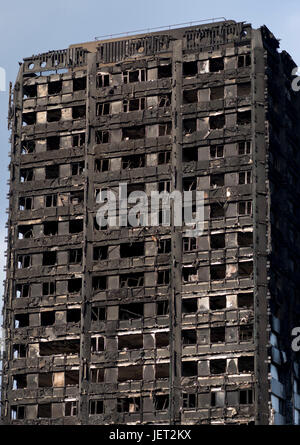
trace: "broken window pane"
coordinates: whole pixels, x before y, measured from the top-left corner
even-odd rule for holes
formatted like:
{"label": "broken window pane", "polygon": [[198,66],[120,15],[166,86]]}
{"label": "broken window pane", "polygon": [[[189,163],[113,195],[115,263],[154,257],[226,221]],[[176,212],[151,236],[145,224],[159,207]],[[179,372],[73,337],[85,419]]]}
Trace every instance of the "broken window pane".
{"label": "broken window pane", "polygon": [[142,318],[144,314],[144,307],[143,303],[129,303],[131,304],[126,304],[120,305],[119,310],[119,316],[120,320],[124,320],[137,319]]}

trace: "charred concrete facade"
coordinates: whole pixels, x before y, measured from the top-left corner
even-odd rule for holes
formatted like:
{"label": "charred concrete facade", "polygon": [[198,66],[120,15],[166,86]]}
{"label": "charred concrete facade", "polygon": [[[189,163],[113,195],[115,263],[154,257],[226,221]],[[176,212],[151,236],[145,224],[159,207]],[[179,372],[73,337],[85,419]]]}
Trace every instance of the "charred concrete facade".
{"label": "charred concrete facade", "polygon": [[[299,321],[299,210],[296,205],[299,194],[299,129],[296,124],[300,111],[299,97],[292,89],[292,71],[295,65],[287,53],[278,51],[278,42],[265,26],[256,31],[249,24],[227,21],[192,27],[82,44],[24,59],[13,92],[9,117],[12,133],[11,170],[7,275],[4,306],[6,341],[2,388],[2,422],[16,424],[97,424],[128,423],[169,424],[290,424],[299,422],[299,357],[291,349],[291,330]],[[196,239],[185,237],[185,227],[99,228],[95,219],[97,209],[96,196],[100,189],[118,190],[119,182],[128,182],[128,190],[180,190],[203,190],[205,194],[205,233]]]}

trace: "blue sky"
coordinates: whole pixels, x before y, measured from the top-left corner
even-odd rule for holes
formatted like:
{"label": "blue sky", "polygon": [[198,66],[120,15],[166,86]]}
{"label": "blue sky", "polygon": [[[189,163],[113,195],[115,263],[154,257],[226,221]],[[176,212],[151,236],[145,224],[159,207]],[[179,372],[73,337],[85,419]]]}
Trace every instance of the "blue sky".
{"label": "blue sky", "polygon": [[[296,63],[300,64],[299,32],[300,28],[300,2],[295,0],[263,0],[242,1],[238,0],[215,0],[206,2],[199,0],[104,0],[52,0],[48,2],[39,0],[2,2],[0,18],[0,66],[6,70],[7,86],[9,81],[14,82],[18,69],[18,63],[25,57],[55,49],[63,49],[71,44],[93,40],[97,36],[181,23],[218,17],[251,23],[256,27],[266,24],[276,37],[281,40],[281,48],[287,50],[292,56]],[[5,210],[8,205],[6,200],[9,158],[8,154],[9,150],[7,124],[8,92],[0,92],[0,204],[0,284],[3,279],[5,225],[7,217]]]}

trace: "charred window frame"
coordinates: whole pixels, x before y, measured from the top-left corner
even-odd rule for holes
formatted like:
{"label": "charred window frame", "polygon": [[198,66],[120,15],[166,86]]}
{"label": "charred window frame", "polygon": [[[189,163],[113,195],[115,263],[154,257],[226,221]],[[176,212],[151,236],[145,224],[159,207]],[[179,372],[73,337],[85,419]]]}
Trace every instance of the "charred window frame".
{"label": "charred window frame", "polygon": [[50,195],[45,195],[45,207],[49,208],[50,207],[57,207],[58,194],[52,194]]}
{"label": "charred window frame", "polygon": [[104,401],[102,400],[90,400],[89,403],[89,415],[100,415],[104,413]]}
{"label": "charred window frame", "polygon": [[44,282],[42,285],[42,292],[43,296],[48,296],[55,295],[56,291],[56,282],[54,281],[50,281],[48,282]]}
{"label": "charred window frame", "polygon": [[243,141],[238,144],[238,149],[239,155],[244,155],[251,154],[251,141]]}
{"label": "charred window frame", "polygon": [[33,181],[34,179],[34,169],[32,168],[22,168],[24,169],[20,169],[20,181],[21,183]]}
{"label": "charred window frame", "polygon": [[122,398],[117,398],[117,412],[120,413],[127,413],[140,412],[141,408],[141,397],[126,397]]}
{"label": "charred window frame", "polygon": [[91,320],[92,322],[96,322],[105,321],[106,319],[106,307],[97,306],[93,306],[92,308],[91,315]]}
{"label": "charred window frame", "polygon": [[64,406],[65,410],[65,417],[76,417],[78,414],[78,401],[67,401]]}
{"label": "charred window frame", "polygon": [[134,99],[127,99],[123,100],[123,112],[127,113],[129,112],[136,111],[140,111],[145,110],[146,106],[146,99],[144,98],[138,98]]}
{"label": "charred window frame", "polygon": [[147,71],[145,68],[141,68],[141,69],[123,71],[122,75],[123,79],[123,83],[125,84],[139,82],[143,82],[147,80]]}
{"label": "charred window frame", "polygon": [[99,73],[98,75],[97,73],[96,84],[96,88],[101,88],[106,87],[110,85],[110,76],[109,74]]}
{"label": "charred window frame", "polygon": [[100,173],[109,171],[109,167],[110,161],[109,159],[95,159],[94,166],[94,170],[96,173]]}
{"label": "charred window frame", "polygon": [[216,159],[223,158],[224,156],[224,146],[222,145],[214,145],[210,147],[210,158],[212,159]]}
{"label": "charred window frame", "polygon": [[196,409],[197,407],[197,394],[195,393],[183,393],[182,396],[182,403],[183,409]]}
{"label": "charred window frame", "polygon": [[172,122],[166,122],[168,123],[159,124],[159,136],[167,136],[171,135],[172,131]]}
{"label": "charred window frame", "polygon": [[105,370],[102,368],[93,368],[91,369],[90,370],[90,379],[91,383],[102,383],[104,382],[104,378]]}
{"label": "charred window frame", "polygon": [[18,268],[18,269],[22,269],[31,267],[32,259],[31,255],[29,254],[21,254],[17,256]]}
{"label": "charred window frame", "polygon": [[96,106],[96,115],[98,116],[102,116],[109,115],[110,113],[111,104],[108,102],[104,103],[97,103]]}
{"label": "charred window frame", "polygon": [[103,336],[96,336],[91,338],[91,353],[96,353],[103,352],[105,349],[105,341]]}
{"label": "charred window frame", "polygon": [[19,200],[19,209],[20,211],[31,210],[33,209],[33,197],[20,197]]}
{"label": "charred window frame", "polygon": [[85,142],[85,133],[77,133],[79,134],[74,134],[72,137],[72,146],[75,147],[80,147],[84,146]]}
{"label": "charred window frame", "polygon": [[252,215],[252,201],[242,201],[238,203],[238,214],[241,215]]}
{"label": "charred window frame", "polygon": [[109,131],[105,130],[96,130],[95,135],[96,144],[104,144],[109,143],[110,138],[110,134]]}
{"label": "charred window frame", "polygon": [[155,411],[167,411],[169,408],[169,394],[160,394],[162,395],[156,394],[154,397],[154,405]]}
{"label": "charred window frame", "polygon": [[31,154],[35,152],[36,144],[35,140],[23,140],[21,143],[21,154]]}
{"label": "charred window frame", "polygon": [[80,248],[78,249],[73,249],[69,250],[68,255],[69,253],[69,263],[72,264],[80,264],[82,261],[82,249]]}
{"label": "charred window frame", "polygon": [[163,152],[159,152],[158,155],[158,165],[160,165],[169,164],[171,160],[171,151],[165,151]]}
{"label": "charred window frame", "polygon": [[145,154],[139,154],[137,155],[123,156],[122,159],[121,166],[122,164],[122,169],[128,170],[130,169],[141,168],[145,167],[145,165],[146,159]]}

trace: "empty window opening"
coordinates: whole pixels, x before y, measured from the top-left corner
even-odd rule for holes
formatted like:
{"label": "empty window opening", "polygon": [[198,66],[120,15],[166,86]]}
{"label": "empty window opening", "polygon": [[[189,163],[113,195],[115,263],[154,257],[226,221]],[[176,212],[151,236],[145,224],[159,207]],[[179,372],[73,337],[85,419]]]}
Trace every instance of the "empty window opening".
{"label": "empty window opening", "polygon": [[41,326],[50,326],[54,325],[55,321],[55,311],[47,311],[45,312],[41,312]]}
{"label": "empty window opening", "polygon": [[247,125],[251,124],[251,110],[246,110],[248,111],[242,111],[237,113],[237,124],[240,125]]}
{"label": "empty window opening", "polygon": [[191,118],[193,119],[184,119],[183,122],[183,131],[184,135],[188,135],[197,131],[197,119],[195,118]]}
{"label": "empty window opening", "polygon": [[60,121],[62,113],[62,110],[60,109],[54,109],[52,110],[48,110],[47,113],[47,122],[52,123],[50,122],[55,122]]}
{"label": "empty window opening", "polygon": [[101,172],[105,172],[109,170],[109,159],[95,159],[94,168],[95,172],[99,173]]}
{"label": "empty window opening", "polygon": [[53,380],[52,373],[40,373],[38,376],[38,384],[39,388],[51,388],[53,385]]}
{"label": "empty window opening", "polygon": [[243,201],[238,203],[238,209],[239,215],[251,215],[252,213],[252,201]]}
{"label": "empty window opening", "polygon": [[197,343],[197,331],[194,329],[185,330],[187,329],[183,330],[182,331],[182,344],[185,345],[196,345]]}
{"label": "empty window opening", "polygon": [[35,146],[36,144],[34,140],[26,140],[21,142],[21,154],[30,154],[35,152]]}
{"label": "empty window opening", "polygon": [[145,159],[146,159],[144,154],[139,155],[127,156],[122,157],[122,169],[126,169],[128,170],[130,169],[141,168],[145,167]]}
{"label": "empty window opening", "polygon": [[157,285],[164,285],[169,284],[170,280],[170,271],[168,270],[161,270],[157,272]]}
{"label": "empty window opening", "polygon": [[58,233],[58,222],[56,221],[48,221],[44,223],[43,224],[44,235],[46,236],[50,236],[57,235]]}
{"label": "empty window opening", "polygon": [[140,287],[144,285],[144,273],[131,273],[133,274],[120,275],[120,287],[122,288],[135,287]]}
{"label": "empty window opening", "polygon": [[170,107],[171,105],[171,94],[166,94],[158,96],[158,106],[161,107]]}
{"label": "empty window opening", "polygon": [[241,68],[246,67],[251,65],[251,55],[249,54],[244,54],[246,55],[242,55],[238,56],[238,68]]}
{"label": "empty window opening", "polygon": [[183,76],[186,77],[193,77],[197,75],[198,71],[198,66],[197,61],[192,61],[190,62],[183,62]]}
{"label": "empty window opening", "polygon": [[84,161],[80,161],[82,162],[73,163],[71,164],[72,176],[79,176],[83,174],[84,172],[85,165]]}
{"label": "empty window opening", "polygon": [[106,371],[102,368],[98,368],[100,369],[91,369],[90,372],[90,379],[91,383],[100,383],[104,382],[104,371]]}
{"label": "empty window opening", "polygon": [[209,123],[210,129],[223,129],[225,125],[225,115],[223,114],[219,114],[221,115],[210,116],[209,119]]}
{"label": "empty window opening", "polygon": [[18,255],[18,269],[20,269],[29,268],[31,265],[31,255]]}
{"label": "empty window opening", "polygon": [[213,100],[224,99],[224,86],[217,86],[219,87],[214,87],[210,88],[210,100]]}
{"label": "empty window opening", "polygon": [[226,266],[224,265],[216,265],[210,267],[210,274],[211,280],[220,280],[225,279],[226,275]]}
{"label": "empty window opening", "polygon": [[126,305],[124,304],[119,306],[119,316],[120,320],[124,320],[137,319],[142,318],[144,314],[144,307],[143,303],[131,303]]}
{"label": "empty window opening", "polygon": [[21,374],[13,376],[13,389],[23,389],[27,388],[27,375],[25,374]]}
{"label": "empty window opening", "polygon": [[157,78],[159,79],[163,78],[167,78],[172,77],[172,64],[167,64],[169,65],[162,65],[158,66],[157,71]]}
{"label": "empty window opening", "polygon": [[249,247],[253,246],[253,232],[238,232],[238,246],[243,247]]}
{"label": "empty window opening", "polygon": [[37,96],[37,86],[36,84],[34,85],[24,85],[23,88],[23,94],[24,98],[33,98]]}
{"label": "empty window opening", "polygon": [[237,297],[238,304],[238,308],[253,308],[254,302],[254,298],[253,293],[239,293]]}
{"label": "empty window opening", "polygon": [[170,192],[171,186],[171,182],[169,181],[159,181],[158,185],[158,189],[159,193],[164,192]]}
{"label": "empty window opening", "polygon": [[109,74],[98,74],[97,77],[96,82],[96,86],[97,88],[101,88],[109,86],[110,82],[110,79]]}
{"label": "empty window opening", "polygon": [[79,323],[81,318],[81,310],[79,309],[68,309],[67,311],[67,315],[66,320],[67,318],[67,323]]}
{"label": "empty window opening", "polygon": [[15,321],[15,328],[21,328],[28,327],[29,325],[29,314],[16,314],[14,319]]}
{"label": "empty window opening", "polygon": [[209,61],[209,71],[212,72],[219,72],[223,70],[224,70],[224,59],[221,57],[217,58],[211,58]]}
{"label": "empty window opening", "polygon": [[94,276],[92,280],[92,284],[93,290],[94,290],[98,291],[107,289],[107,277],[105,276]]}
{"label": "empty window opening", "polygon": [[249,141],[239,142],[238,147],[239,155],[243,155],[250,154],[251,152],[251,142]]}
{"label": "empty window opening", "polygon": [[161,165],[170,163],[171,157],[171,152],[169,151],[164,151],[166,152],[162,152],[158,153],[158,165]]}
{"label": "empty window opening", "polygon": [[184,361],[186,362],[182,362],[182,377],[194,377],[198,375],[198,362],[196,361]]}
{"label": "empty window opening", "polygon": [[91,316],[91,320],[96,322],[105,321],[106,319],[106,307],[94,306],[92,307]]}
{"label": "empty window opening", "polygon": [[142,68],[143,69],[139,69],[130,71],[124,71],[123,74],[123,83],[125,84],[138,82],[142,82],[147,80],[146,77],[146,69]]}
{"label": "empty window opening", "polygon": [[156,312],[157,316],[162,316],[169,315],[169,302],[168,300],[164,300],[162,301],[158,301],[156,304]]}
{"label": "empty window opening", "polygon": [[48,85],[48,95],[55,95],[59,94],[62,90],[62,81],[55,81],[53,82],[49,82]]}
{"label": "empty window opening", "polygon": [[64,354],[79,354],[80,348],[80,341],[78,340],[64,340],[60,341],[53,341],[41,342],[39,345],[39,355],[42,356],[48,356]]}
{"label": "empty window opening", "polygon": [[126,112],[137,111],[144,110],[145,108],[145,98],[136,98],[138,99],[123,100],[123,111]]}
{"label": "empty window opening", "polygon": [[136,381],[137,380],[142,380],[143,378],[143,367],[140,365],[136,366],[120,366],[118,369],[118,382],[123,382],[132,380]]}
{"label": "empty window opening", "polygon": [[226,296],[211,296],[210,299],[210,310],[222,310],[226,308]]}
{"label": "empty window opening", "polygon": [[47,151],[57,150],[60,149],[60,136],[52,136],[47,138],[47,146],[46,144]]}
{"label": "empty window opening", "polygon": [[82,78],[77,78],[73,79],[73,91],[81,91],[86,89],[87,80],[86,77],[80,77]]}
{"label": "empty window opening", "polygon": [[81,191],[77,191],[73,192],[70,193],[70,204],[73,205],[78,205],[82,203],[83,203],[84,199],[84,192],[82,189]]}
{"label": "empty window opening", "polygon": [[45,206],[48,207],[56,207],[57,205],[57,194],[54,194],[50,195],[46,195],[45,198]]}
{"label": "empty window opening", "polygon": [[130,413],[139,412],[141,408],[141,398],[139,397],[129,397],[127,398],[117,398],[117,412],[122,413]]}
{"label": "empty window opening", "polygon": [[191,178],[187,178],[183,179],[183,190],[186,191],[190,191],[197,190],[197,178],[195,177],[189,177]]}
{"label": "empty window opening", "polygon": [[239,173],[239,184],[251,184],[252,180],[252,176],[251,171],[247,171]]}
{"label": "empty window opening", "polygon": [[240,262],[238,265],[238,273],[240,277],[251,277],[253,273],[253,262],[251,261],[247,262]]}
{"label": "empty window opening", "polygon": [[65,371],[65,386],[78,386],[79,384],[79,370],[68,370],[70,371]]}
{"label": "empty window opening", "polygon": [[11,407],[11,420],[24,420],[25,418],[25,406],[17,405]]}
{"label": "empty window opening", "polygon": [[33,168],[29,168],[25,169],[20,169],[20,182],[26,182],[33,181],[34,177],[34,172]]}
{"label": "empty window opening", "polygon": [[69,263],[72,264],[77,264],[81,263],[82,259],[82,249],[73,249],[69,250]]}
{"label": "empty window opening", "polygon": [[33,225],[21,225],[19,226],[18,227],[18,239],[23,239],[32,238],[33,236]]}
{"label": "empty window opening", "polygon": [[183,267],[182,269],[182,273],[183,281],[186,282],[197,282],[198,280],[198,271],[196,268],[192,267]]}
{"label": "empty window opening", "polygon": [[122,129],[122,139],[125,140],[131,140],[144,139],[145,137],[145,126],[143,125],[139,126],[137,126],[125,128]]}
{"label": "empty window opening", "polygon": [[50,165],[45,167],[45,178],[48,179],[55,179],[59,178],[59,165]]}
{"label": "empty window opening", "polygon": [[33,206],[33,198],[31,197],[22,197],[20,198],[19,199],[19,210],[23,211],[26,210],[32,210]]}
{"label": "empty window opening", "polygon": [[103,352],[105,346],[104,337],[98,336],[96,337],[92,337],[91,340],[91,352],[94,353]]}
{"label": "empty window opening", "polygon": [[97,103],[96,108],[96,115],[99,116],[109,115],[110,113],[110,103],[106,102],[108,103]]}
{"label": "empty window opening", "polygon": [[50,403],[48,404],[44,404],[38,405],[38,410],[37,417],[40,418],[51,418],[52,416],[52,404]]}
{"label": "empty window opening", "polygon": [[214,407],[224,407],[225,403],[225,392],[223,391],[212,391],[211,394],[211,406]]}
{"label": "empty window opening", "polygon": [[168,347],[170,343],[170,336],[169,332],[161,332],[155,334],[156,347],[159,348]]}
{"label": "empty window opening", "polygon": [[217,359],[215,360],[211,360],[210,363],[210,373],[214,375],[218,375],[223,374],[226,372],[226,363],[227,363],[226,359]]}
{"label": "empty window opening", "polygon": [[55,251],[46,251],[48,252],[44,252],[43,255],[42,265],[44,266],[48,266],[55,265],[57,261],[57,252]]}
{"label": "empty window opening", "polygon": [[196,394],[188,393],[183,393],[182,396],[182,403],[183,409],[195,409],[196,407]]}
{"label": "empty window opening", "polygon": [[82,287],[82,279],[80,278],[76,278],[74,279],[68,280],[68,292],[71,293],[77,293],[81,291]]}
{"label": "empty window opening", "polygon": [[215,159],[222,158],[224,155],[224,146],[220,145],[215,145],[210,147],[210,157],[211,159]]}
{"label": "empty window opening", "polygon": [[186,148],[182,150],[182,161],[185,162],[197,162],[198,160],[198,149],[196,148]]}
{"label": "empty window opening", "polygon": [[224,186],[224,179],[225,175],[223,174],[212,174],[210,177],[210,183],[211,187],[217,188],[215,187],[220,187]]}
{"label": "empty window opening", "polygon": [[250,389],[239,390],[239,404],[242,405],[249,405],[253,403],[253,391],[254,390]]}
{"label": "empty window opening", "polygon": [[156,411],[165,411],[169,409],[169,395],[155,395],[154,400],[154,406]]}
{"label": "empty window opening", "polygon": [[245,83],[239,83],[237,86],[237,96],[240,97],[246,97],[251,95],[251,83],[249,82]]}
{"label": "empty window opening", "polygon": [[36,124],[36,113],[34,112],[26,112],[28,113],[23,113],[22,117],[22,121],[23,125],[32,125]]}
{"label": "empty window opening", "polygon": [[225,248],[225,234],[215,234],[210,236],[210,243],[211,249],[221,249]]}
{"label": "empty window opening", "polygon": [[65,417],[70,417],[77,416],[78,408],[78,402],[76,401],[68,401],[70,402],[65,402]]}
{"label": "empty window opening", "polygon": [[96,130],[95,134],[96,144],[102,144],[109,143],[109,131],[103,130]]}
{"label": "empty window opening", "polygon": [[192,314],[197,313],[198,307],[198,299],[196,298],[193,298],[189,299],[183,299],[182,302],[182,313],[185,314]]}
{"label": "empty window opening", "polygon": [[93,248],[93,260],[95,261],[99,261],[104,260],[108,258],[108,246],[98,246]]}
{"label": "empty window opening", "polygon": [[137,242],[135,243],[122,243],[120,246],[120,257],[123,258],[128,258],[133,257],[144,256],[145,252],[144,246],[144,242]]}
{"label": "empty window opening", "polygon": [[239,327],[239,338],[241,342],[248,342],[253,340],[253,325],[243,325]]}
{"label": "empty window opening", "polygon": [[183,91],[183,102],[184,104],[197,103],[198,101],[198,91],[197,89],[193,89],[191,90],[187,90]]}
{"label": "empty window opening", "polygon": [[69,220],[69,232],[70,234],[74,234],[81,233],[83,230],[83,221],[84,220],[80,219]]}
{"label": "empty window opening", "polygon": [[160,254],[166,254],[171,252],[171,239],[169,238],[167,239],[160,239],[158,243],[158,248],[157,253]]}
{"label": "empty window opening", "polygon": [[13,359],[26,358],[27,356],[27,345],[23,344],[14,344],[13,347]]}
{"label": "empty window opening", "polygon": [[75,147],[82,147],[85,143],[85,133],[79,133],[72,136],[72,146]]}
{"label": "empty window opening", "polygon": [[159,125],[159,136],[167,136],[171,135],[172,131],[172,122],[166,122],[168,123],[160,124]]}
{"label": "empty window opening", "polygon": [[213,218],[218,218],[223,217],[225,216],[224,205],[221,203],[215,203],[210,205],[210,217]]}
{"label": "empty window opening", "polygon": [[90,400],[89,405],[89,414],[92,415],[99,415],[104,413],[104,404],[103,400]]}
{"label": "empty window opening", "polygon": [[86,114],[86,109],[85,105],[79,105],[81,106],[76,106],[72,107],[72,118],[75,119],[81,119],[85,118]]}
{"label": "empty window opening", "polygon": [[254,372],[254,357],[252,356],[244,356],[238,358],[238,368],[240,373],[245,373]]}
{"label": "empty window opening", "polygon": [[170,364],[168,363],[163,363],[161,364],[156,364],[155,369],[155,378],[158,379],[162,379],[169,378]]}
{"label": "empty window opening", "polygon": [[131,335],[122,335],[118,336],[118,350],[129,350],[142,349],[143,347],[143,335],[141,334],[133,334]]}
{"label": "empty window opening", "polygon": [[221,327],[212,327],[210,331],[210,337],[211,343],[224,343],[225,341],[225,327],[223,326]]}
{"label": "empty window opening", "polygon": [[55,281],[51,281],[53,282],[44,282],[42,286],[42,290],[43,296],[47,296],[54,295],[56,291],[56,285]]}
{"label": "empty window opening", "polygon": [[191,252],[197,250],[197,240],[196,238],[188,237],[184,237],[183,240],[183,251],[186,252]]}

